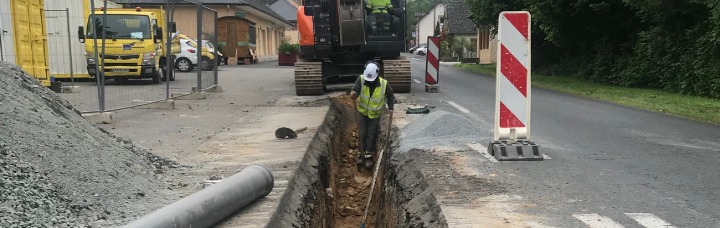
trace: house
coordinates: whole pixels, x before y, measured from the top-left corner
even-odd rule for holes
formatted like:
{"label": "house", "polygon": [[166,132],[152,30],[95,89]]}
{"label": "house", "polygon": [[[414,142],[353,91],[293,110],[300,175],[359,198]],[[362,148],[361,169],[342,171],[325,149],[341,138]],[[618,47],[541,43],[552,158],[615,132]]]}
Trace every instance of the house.
{"label": "house", "polygon": [[[469,8],[463,0],[458,2],[449,2],[445,3],[445,16],[442,21],[447,22],[443,24],[443,31],[448,39],[463,39],[467,41],[471,44],[477,44],[477,38],[478,30],[476,25],[469,19],[470,13]],[[460,58],[476,58],[475,54],[476,52],[475,48],[466,47],[464,51],[464,56],[460,56]]]}
{"label": "house", "polygon": [[297,44],[299,41],[299,33],[297,29],[297,11],[299,4],[293,0],[278,0],[270,6],[271,9],[281,16],[293,26],[287,28],[285,32],[285,36],[288,40],[289,43]]}
{"label": "house", "polygon": [[429,12],[425,14],[420,16],[421,18],[417,22],[415,31],[417,35],[415,44],[427,43],[427,38],[438,34],[434,34],[437,26],[438,30],[443,22],[442,19],[444,18],[445,12],[445,4],[439,3],[434,6]]}
{"label": "house", "polygon": [[[293,26],[264,3],[259,0],[195,0],[202,3],[202,5],[218,12],[218,17],[237,16],[247,19],[255,24],[256,33],[256,55],[260,61],[266,61],[277,60],[278,48],[282,39],[285,35],[286,29]],[[196,5],[182,1],[177,1],[174,10],[174,19],[178,32],[182,33],[194,39],[197,39],[197,9]],[[117,0],[114,2],[122,4],[126,7],[144,7],[157,8],[166,6],[168,0]],[[203,14],[202,30],[204,34],[214,34],[214,23],[212,11],[205,10]]]}

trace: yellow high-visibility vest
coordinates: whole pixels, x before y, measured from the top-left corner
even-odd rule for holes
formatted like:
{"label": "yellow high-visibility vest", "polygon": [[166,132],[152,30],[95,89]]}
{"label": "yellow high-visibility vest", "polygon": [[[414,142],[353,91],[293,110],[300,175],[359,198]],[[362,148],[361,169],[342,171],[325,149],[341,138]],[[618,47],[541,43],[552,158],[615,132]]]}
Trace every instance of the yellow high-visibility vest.
{"label": "yellow high-visibility vest", "polygon": [[368,7],[371,9],[371,13],[387,13],[387,9],[393,6],[392,5],[390,1],[391,0],[369,0],[368,3]]}
{"label": "yellow high-visibility vest", "polygon": [[384,107],[386,100],[386,96],[385,94],[387,86],[387,81],[379,77],[377,79],[380,83],[380,87],[375,89],[371,95],[370,92],[370,88],[366,86],[364,80],[361,75],[360,77],[362,88],[359,98],[356,103],[357,103],[357,108],[360,113],[366,116],[371,119],[379,118],[382,113],[382,108]]}

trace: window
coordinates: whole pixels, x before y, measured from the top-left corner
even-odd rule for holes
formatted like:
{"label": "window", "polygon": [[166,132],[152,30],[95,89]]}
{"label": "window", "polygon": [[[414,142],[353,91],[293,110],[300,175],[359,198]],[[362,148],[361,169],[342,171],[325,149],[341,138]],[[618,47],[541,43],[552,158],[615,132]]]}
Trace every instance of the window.
{"label": "window", "polygon": [[151,39],[150,21],[148,16],[134,15],[106,15],[105,25],[102,24],[103,19],[103,15],[96,15],[95,18],[88,21],[88,32],[86,36],[90,38],[94,35],[93,27],[91,23],[94,21],[96,28],[102,34],[97,34],[98,38],[105,34],[106,38],[117,39]]}

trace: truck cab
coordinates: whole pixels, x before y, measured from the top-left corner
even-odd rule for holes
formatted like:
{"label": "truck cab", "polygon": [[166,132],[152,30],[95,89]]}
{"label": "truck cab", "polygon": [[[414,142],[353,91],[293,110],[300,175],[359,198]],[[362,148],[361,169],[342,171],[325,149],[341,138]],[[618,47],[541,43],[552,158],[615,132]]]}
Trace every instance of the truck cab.
{"label": "truck cab", "polygon": [[[155,83],[159,83],[162,76],[161,68],[164,68],[164,36],[161,28],[165,25],[162,9],[142,9],[138,8],[132,9],[96,9],[94,16],[88,16],[87,31],[85,32],[83,27],[79,28],[80,41],[85,43],[88,74],[94,77],[97,75],[96,66],[100,64],[100,58],[103,44],[105,48],[104,65],[104,78],[113,78],[118,82],[123,82],[132,79],[150,78]],[[102,15],[104,10],[107,15]],[[90,42],[85,42],[86,38]]]}

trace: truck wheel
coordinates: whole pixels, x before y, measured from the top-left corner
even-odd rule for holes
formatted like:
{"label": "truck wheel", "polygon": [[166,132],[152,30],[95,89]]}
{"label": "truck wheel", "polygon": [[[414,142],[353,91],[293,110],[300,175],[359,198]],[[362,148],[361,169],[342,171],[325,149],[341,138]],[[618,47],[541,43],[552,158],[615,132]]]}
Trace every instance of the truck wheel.
{"label": "truck wheel", "polygon": [[193,70],[193,65],[191,61],[189,59],[185,58],[179,58],[176,62],[176,69],[177,67],[180,72],[188,72]]}
{"label": "truck wheel", "polygon": [[157,71],[153,74],[152,79],[152,84],[159,84],[161,81],[161,77],[162,77],[160,72],[158,71]]}
{"label": "truck wheel", "polygon": [[210,70],[212,70],[214,66],[213,62],[208,57],[204,57],[203,55],[201,62],[201,70],[205,71]]}
{"label": "truck wheel", "polygon": [[170,73],[170,81],[175,81],[175,76],[174,71],[171,70]]}

